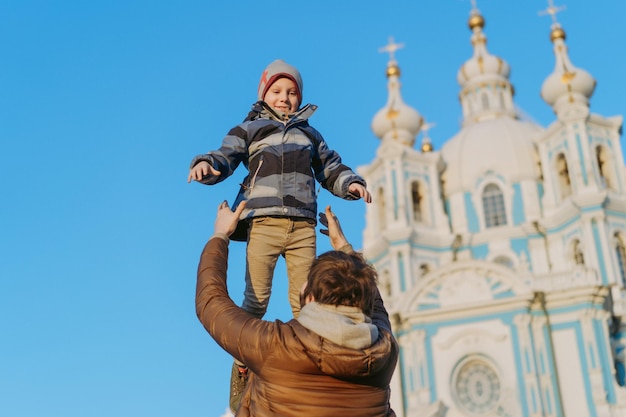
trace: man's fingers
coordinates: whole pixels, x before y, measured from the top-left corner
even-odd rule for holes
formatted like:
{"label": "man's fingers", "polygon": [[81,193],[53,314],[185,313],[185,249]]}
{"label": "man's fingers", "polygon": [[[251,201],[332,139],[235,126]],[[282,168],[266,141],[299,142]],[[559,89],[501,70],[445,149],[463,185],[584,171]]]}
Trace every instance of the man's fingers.
{"label": "man's fingers", "polygon": [[327,206],[325,212],[326,212],[325,215],[327,222],[331,221],[335,223],[337,222],[337,218],[335,214],[332,211],[331,206]]}
{"label": "man's fingers", "polygon": [[241,201],[237,207],[235,211],[235,215],[236,213],[237,217],[239,217],[245,208],[246,204],[246,201]]}

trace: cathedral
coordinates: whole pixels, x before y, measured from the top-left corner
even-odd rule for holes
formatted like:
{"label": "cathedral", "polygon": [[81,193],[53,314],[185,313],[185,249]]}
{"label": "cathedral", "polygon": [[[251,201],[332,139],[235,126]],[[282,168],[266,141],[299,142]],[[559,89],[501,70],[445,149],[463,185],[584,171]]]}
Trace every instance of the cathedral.
{"label": "cathedral", "polygon": [[[381,140],[373,161],[359,168],[375,200],[367,209],[362,252],[379,271],[379,284],[401,351],[392,386],[391,404],[399,417],[592,417],[626,416],[625,367],[626,319],[626,180],[620,140],[623,117],[591,114],[589,105],[596,83],[592,75],[569,60],[565,30],[556,20],[554,7],[547,8],[553,19],[550,36],[554,52],[554,68],[540,87],[541,97],[555,112],[550,126],[541,126],[527,119],[516,109],[507,61],[487,51],[484,16],[474,7],[469,18],[473,55],[459,67],[457,77],[462,115],[460,130],[436,150],[428,137],[428,127],[419,112],[407,105],[401,97],[400,68],[393,54],[398,45],[391,43],[385,48],[391,55],[386,69],[388,102],[373,118],[372,131]],[[420,131],[423,139],[415,144]]]}

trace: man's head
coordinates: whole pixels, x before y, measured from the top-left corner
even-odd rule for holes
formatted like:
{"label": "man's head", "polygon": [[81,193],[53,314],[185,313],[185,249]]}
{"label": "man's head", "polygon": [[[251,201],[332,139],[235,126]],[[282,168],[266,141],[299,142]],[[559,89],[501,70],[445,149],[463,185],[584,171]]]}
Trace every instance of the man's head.
{"label": "man's head", "polygon": [[361,309],[364,314],[371,317],[376,291],[377,274],[374,268],[364,260],[362,256],[356,253],[349,254],[337,251],[330,251],[321,255],[314,261],[308,276],[308,280],[301,294],[301,302],[313,299],[317,303],[336,306],[340,305],[357,307]]}
{"label": "man's head", "polygon": [[258,99],[264,101],[274,109],[286,113],[293,113],[298,109],[302,101],[303,82],[299,71],[294,67],[281,60],[277,60],[268,65],[262,74],[258,89]]}

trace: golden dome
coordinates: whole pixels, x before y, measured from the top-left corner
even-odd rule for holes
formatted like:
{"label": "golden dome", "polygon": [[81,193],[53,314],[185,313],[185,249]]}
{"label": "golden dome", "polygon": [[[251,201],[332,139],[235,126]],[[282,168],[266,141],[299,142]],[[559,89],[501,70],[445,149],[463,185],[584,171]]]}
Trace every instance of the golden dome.
{"label": "golden dome", "polygon": [[480,27],[481,29],[484,28],[485,24],[485,20],[484,19],[481,15],[476,13],[477,14],[472,14],[468,21],[468,25],[471,30],[474,30],[475,27]]}
{"label": "golden dome", "polygon": [[421,151],[424,153],[432,152],[433,150],[433,148],[432,143],[428,142],[424,142],[421,146]]}
{"label": "golden dome", "polygon": [[553,28],[550,34],[550,39],[553,43],[556,39],[560,39],[565,40],[566,38],[566,34],[564,30],[560,27]]}
{"label": "golden dome", "polygon": [[399,67],[395,64],[389,64],[386,71],[386,76],[388,77],[392,76],[396,75],[395,76],[399,77],[401,72],[400,71]]}

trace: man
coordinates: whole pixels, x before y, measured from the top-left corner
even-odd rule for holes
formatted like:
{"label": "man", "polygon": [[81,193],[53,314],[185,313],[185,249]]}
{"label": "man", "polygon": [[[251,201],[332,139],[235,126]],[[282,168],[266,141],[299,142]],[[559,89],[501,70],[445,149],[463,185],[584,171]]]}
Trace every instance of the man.
{"label": "man", "polygon": [[196,308],[199,319],[217,343],[236,359],[246,364],[251,373],[236,415],[260,417],[273,416],[358,417],[377,416],[390,417],[395,415],[389,404],[390,392],[389,383],[397,361],[398,346],[392,334],[389,319],[376,285],[376,271],[358,254],[354,253],[329,206],[320,217],[334,249],[342,249],[321,254],[314,262],[301,296],[303,306],[298,318],[285,323],[280,321],[270,322],[255,318],[234,304],[227,294],[226,280],[228,249],[228,237],[234,230],[246,202],[241,203],[233,213],[224,201],[218,209],[213,236],[206,245],[200,258],[196,295]]}

